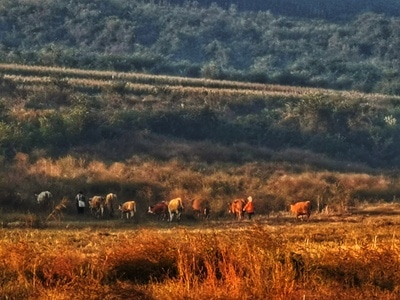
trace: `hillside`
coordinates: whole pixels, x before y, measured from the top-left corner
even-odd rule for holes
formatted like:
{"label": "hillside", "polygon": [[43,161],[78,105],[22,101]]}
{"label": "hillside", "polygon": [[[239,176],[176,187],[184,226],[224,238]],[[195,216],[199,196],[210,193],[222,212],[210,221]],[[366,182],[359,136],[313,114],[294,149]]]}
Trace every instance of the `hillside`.
{"label": "hillside", "polygon": [[115,191],[123,198],[137,198],[142,208],[162,199],[179,196],[188,200],[197,197],[213,199],[213,212],[224,214],[228,198],[251,194],[258,200],[258,212],[263,213],[283,209],[293,200],[306,198],[322,205],[333,203],[348,206],[360,201],[394,200],[398,192],[397,170],[399,165],[398,138],[399,128],[397,122],[399,97],[319,89],[143,74],[90,70],[41,67],[21,65],[0,65],[1,77],[1,110],[0,135],[3,171],[1,186],[3,206],[20,207],[15,197],[30,203],[34,192],[50,189],[60,200],[63,196],[72,197],[80,188],[90,195]]}
{"label": "hillside", "polygon": [[0,62],[130,72],[138,72],[199,78],[219,79],[346,90],[353,90],[398,95],[400,90],[398,65],[399,59],[400,19],[396,12],[400,11],[398,1],[339,1],[331,2],[324,0],[292,1],[217,1],[214,5],[207,0],[179,5],[183,1],[146,1],[96,0],[88,2],[80,0],[68,1],[10,1],[0,0]]}
{"label": "hillside", "polygon": [[[198,0],[193,6],[198,5],[204,7],[208,7],[211,5],[217,5],[224,9],[232,9],[232,6],[240,11],[269,11],[274,14],[293,17],[314,18],[328,19],[334,21],[336,21],[353,18],[358,15],[367,12],[382,13],[391,16],[399,16],[400,8],[399,2],[395,0],[383,1],[366,0],[362,1],[356,0],[338,0],[334,2],[326,0],[306,0],[302,1],[290,0],[272,1],[274,0],[253,0],[249,1],[233,0]],[[186,5],[196,1],[176,0],[160,0],[155,3],[174,5]]]}
{"label": "hillside", "polygon": [[[0,65],[2,74],[3,112],[3,153],[10,151],[32,150],[41,144],[50,145],[50,153],[58,155],[74,147],[99,143],[109,139],[117,139],[141,131],[189,142],[212,142],[224,147],[236,144],[247,144],[264,150],[266,158],[268,151],[279,151],[295,148],[322,154],[337,160],[350,161],[373,167],[396,167],[399,160],[396,141],[399,97],[318,89],[177,77],[149,75],[137,73],[107,72],[59,68],[33,67],[18,65]],[[10,124],[15,130],[7,134],[7,128]],[[255,153],[249,152],[249,159],[257,158]],[[103,159],[112,158],[105,153]]]}

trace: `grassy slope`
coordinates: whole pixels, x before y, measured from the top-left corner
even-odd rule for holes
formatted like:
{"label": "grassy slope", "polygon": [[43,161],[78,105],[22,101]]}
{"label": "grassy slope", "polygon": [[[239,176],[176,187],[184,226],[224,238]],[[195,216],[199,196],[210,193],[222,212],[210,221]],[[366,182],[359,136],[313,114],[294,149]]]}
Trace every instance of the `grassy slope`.
{"label": "grassy slope", "polygon": [[[0,264],[1,276],[0,295],[11,298],[38,299],[70,299],[72,292],[76,299],[104,299],[125,298],[146,299],[335,299],[397,299],[399,287],[398,262],[399,209],[397,205],[384,205],[364,208],[359,205],[353,213],[313,214],[310,223],[295,222],[294,218],[283,211],[282,203],[305,197],[341,203],[351,191],[385,193],[399,184],[391,178],[366,172],[336,172],[311,167],[310,159],[316,160],[316,155],[293,151],[278,154],[257,148],[258,152],[268,152],[268,159],[241,163],[230,163],[225,148],[202,142],[186,142],[144,132],[136,134],[136,140],[115,147],[105,144],[77,148],[64,157],[49,157],[43,149],[27,154],[18,152],[10,166],[6,163],[2,176],[3,187],[18,187],[20,205],[30,202],[29,194],[39,187],[51,187],[57,197],[74,195],[78,187],[84,186],[92,193],[101,193],[118,188],[121,199],[135,194],[140,200],[139,224],[117,220],[95,220],[88,218],[76,220],[71,203],[61,221],[49,220],[44,230],[30,229],[36,227],[41,228],[43,214],[21,213],[0,215],[4,228],[0,230]],[[178,87],[185,84],[173,82],[183,81],[189,89],[200,89],[201,101],[205,92],[240,94],[245,93],[278,93],[280,97],[306,93],[310,90],[295,87],[257,86],[205,80],[199,86],[186,79],[120,74],[124,77],[137,76],[142,82],[138,83],[143,94],[137,95],[138,87],[132,89],[135,99],[153,101],[153,107],[167,107],[172,99],[159,97],[159,89]],[[49,81],[79,86],[80,91],[89,88],[92,93],[99,93],[105,85],[119,87],[120,79],[115,82],[112,74],[96,72],[85,79],[85,72],[59,69],[33,70],[20,66],[2,66],[7,78],[30,91],[43,89]],[[181,224],[160,223],[147,219],[144,213],[147,204],[159,198],[181,194],[187,199],[194,196],[211,197],[213,208],[212,222],[200,223],[185,217]],[[252,191],[259,207],[254,222],[232,222],[224,213],[230,195],[244,194]],[[194,160],[193,153],[208,152],[210,147],[218,148],[212,154],[222,161],[207,163],[201,160]],[[29,109],[23,106],[13,105],[12,110],[17,113],[25,112],[29,116],[63,108]],[[241,155],[255,150],[250,145],[240,145],[233,149]],[[135,151],[125,153],[128,158],[116,159],[122,151],[118,148],[130,144]],[[69,73],[68,77],[51,75],[49,80],[50,72]],[[386,97],[377,95],[361,95],[384,101]],[[272,209],[280,211],[269,218],[265,215]],[[116,151],[113,156],[98,155],[102,152]],[[154,159],[164,153],[164,160]],[[137,103],[133,107],[147,109]],[[152,148],[163,146],[163,151]],[[80,76],[71,76],[76,71]],[[109,157],[104,162],[100,157]]]}
{"label": "grassy slope", "polygon": [[[275,150],[244,143],[238,143],[234,145],[220,144],[206,139],[197,141],[157,134],[148,130],[136,130],[133,125],[120,136],[101,139],[94,143],[83,143],[71,147],[61,156],[49,157],[46,146],[26,154],[18,153],[5,173],[3,183],[9,191],[9,195],[3,195],[3,202],[15,201],[14,193],[19,192],[23,201],[30,203],[33,193],[41,189],[51,189],[58,200],[65,196],[70,199],[83,187],[88,196],[116,191],[122,199],[137,198],[143,211],[151,203],[182,195],[187,201],[195,197],[213,199],[214,214],[223,214],[226,209],[226,203],[230,198],[252,194],[258,199],[260,213],[285,209],[288,203],[302,199],[310,199],[323,205],[340,200],[340,205],[351,205],[365,199],[376,200],[382,199],[391,200],[397,192],[397,179],[387,175],[381,176],[381,171],[356,162],[341,161],[308,151],[287,148]],[[0,65],[5,80],[12,83],[15,90],[10,97],[19,101],[9,101],[7,105],[12,116],[23,122],[42,118],[46,119],[53,114],[67,112],[71,105],[70,100],[79,93],[94,98],[97,104],[89,109],[97,116],[118,116],[123,113],[164,111],[168,113],[181,111],[183,106],[198,109],[206,106],[219,113],[229,115],[229,105],[238,105],[237,111],[249,109],[245,105],[255,103],[258,99],[270,103],[289,103],[293,99],[315,95],[330,96],[351,102],[355,99],[369,103],[378,109],[386,106],[399,98],[380,95],[285,86],[254,84],[247,83],[128,73],[102,72],[98,71],[13,65]],[[41,105],[36,107],[32,103]]]}

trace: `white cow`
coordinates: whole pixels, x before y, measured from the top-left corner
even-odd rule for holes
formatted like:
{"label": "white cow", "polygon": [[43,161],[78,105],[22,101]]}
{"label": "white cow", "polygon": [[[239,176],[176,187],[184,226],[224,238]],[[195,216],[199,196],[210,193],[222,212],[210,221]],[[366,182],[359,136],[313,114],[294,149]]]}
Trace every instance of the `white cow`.
{"label": "white cow", "polygon": [[53,197],[51,193],[52,192],[47,191],[43,191],[38,194],[35,194],[36,199],[38,204],[45,205],[47,205],[52,201]]}

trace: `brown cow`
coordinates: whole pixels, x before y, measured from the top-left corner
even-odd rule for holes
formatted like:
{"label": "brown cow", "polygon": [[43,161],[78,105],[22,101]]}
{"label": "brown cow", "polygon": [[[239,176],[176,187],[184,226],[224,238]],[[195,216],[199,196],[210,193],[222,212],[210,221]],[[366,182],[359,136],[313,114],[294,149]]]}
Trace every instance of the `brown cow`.
{"label": "brown cow", "polygon": [[242,198],[238,198],[240,199],[234,199],[229,205],[229,213],[234,215],[237,220],[241,220],[244,214],[243,209],[247,202],[248,201]]}
{"label": "brown cow", "polygon": [[300,215],[302,218],[303,221],[303,216],[307,216],[307,220],[309,220],[311,212],[311,202],[309,201],[301,201],[303,202],[299,202],[290,205],[290,211],[297,216],[296,217],[297,219]]}
{"label": "brown cow", "polygon": [[158,220],[163,220],[161,221],[167,220],[168,216],[168,206],[166,202],[164,201],[161,202],[154,205],[149,206],[148,211],[149,214],[153,214],[157,215]]}
{"label": "brown cow", "polygon": [[104,201],[105,201],[104,197],[100,196],[93,196],[93,197],[89,199],[89,206],[91,214],[97,218],[103,217],[104,211]]}
{"label": "brown cow", "polygon": [[113,193],[110,193],[106,195],[105,201],[104,205],[106,210],[107,210],[109,218],[114,216],[114,206],[117,201],[117,195]]}
{"label": "brown cow", "polygon": [[196,198],[192,200],[192,208],[195,215],[198,219],[207,219],[209,218],[210,210],[210,204],[208,200],[200,199]]}
{"label": "brown cow", "polygon": [[125,214],[127,219],[133,219],[134,215],[136,212],[136,202],[132,200],[128,201],[127,201],[122,204],[119,204],[119,209],[121,212],[121,219],[123,219]]}

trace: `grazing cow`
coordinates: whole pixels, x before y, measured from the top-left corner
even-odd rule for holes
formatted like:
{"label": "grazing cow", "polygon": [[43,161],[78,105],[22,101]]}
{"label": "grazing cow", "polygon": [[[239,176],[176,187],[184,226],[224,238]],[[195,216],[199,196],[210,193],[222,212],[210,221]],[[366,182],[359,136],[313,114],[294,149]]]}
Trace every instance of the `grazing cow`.
{"label": "grazing cow", "polygon": [[104,209],[105,201],[104,197],[100,196],[93,196],[93,197],[89,199],[89,206],[91,214],[97,218],[103,217],[104,213]]}
{"label": "grazing cow", "polygon": [[128,201],[127,201],[122,204],[121,205],[120,203],[118,208],[121,212],[121,219],[123,219],[125,214],[127,219],[133,219],[134,215],[136,212],[136,202],[132,200]]}
{"label": "grazing cow", "polygon": [[179,197],[169,201],[168,206],[169,218],[169,222],[172,222],[174,214],[175,216],[176,214],[176,220],[179,221],[180,221],[180,219],[182,212],[184,209],[182,201],[183,200]]}
{"label": "grazing cow", "polygon": [[54,207],[54,202],[52,193],[48,191],[43,191],[38,194],[35,194],[36,200],[41,210],[45,212],[50,212]]}
{"label": "grazing cow", "polygon": [[239,199],[234,199],[229,205],[229,213],[234,215],[236,220],[241,220],[244,215],[243,209],[247,202],[245,199],[241,198]]}
{"label": "grazing cow", "polygon": [[192,208],[195,215],[198,219],[207,219],[209,218],[210,210],[210,205],[208,200],[205,200],[196,198],[192,200]]}
{"label": "grazing cow", "polygon": [[309,201],[302,201],[304,202],[299,202],[290,205],[290,211],[297,216],[296,217],[297,219],[300,215],[302,218],[303,221],[303,216],[306,216],[307,220],[309,220],[311,212],[311,202]]}
{"label": "grazing cow", "polygon": [[117,195],[113,193],[109,193],[110,194],[107,194],[105,199],[105,203],[104,205],[106,210],[107,210],[109,218],[114,216],[114,206],[117,201]]}
{"label": "grazing cow", "polygon": [[161,202],[154,205],[149,206],[148,211],[149,214],[152,214],[157,215],[158,219],[159,220],[163,220],[161,221],[167,220],[168,216],[168,206],[166,202],[164,201]]}
{"label": "grazing cow", "polygon": [[53,200],[53,196],[52,196],[51,192],[47,191],[43,191],[38,194],[35,194],[36,199],[38,204],[43,205],[47,205]]}

